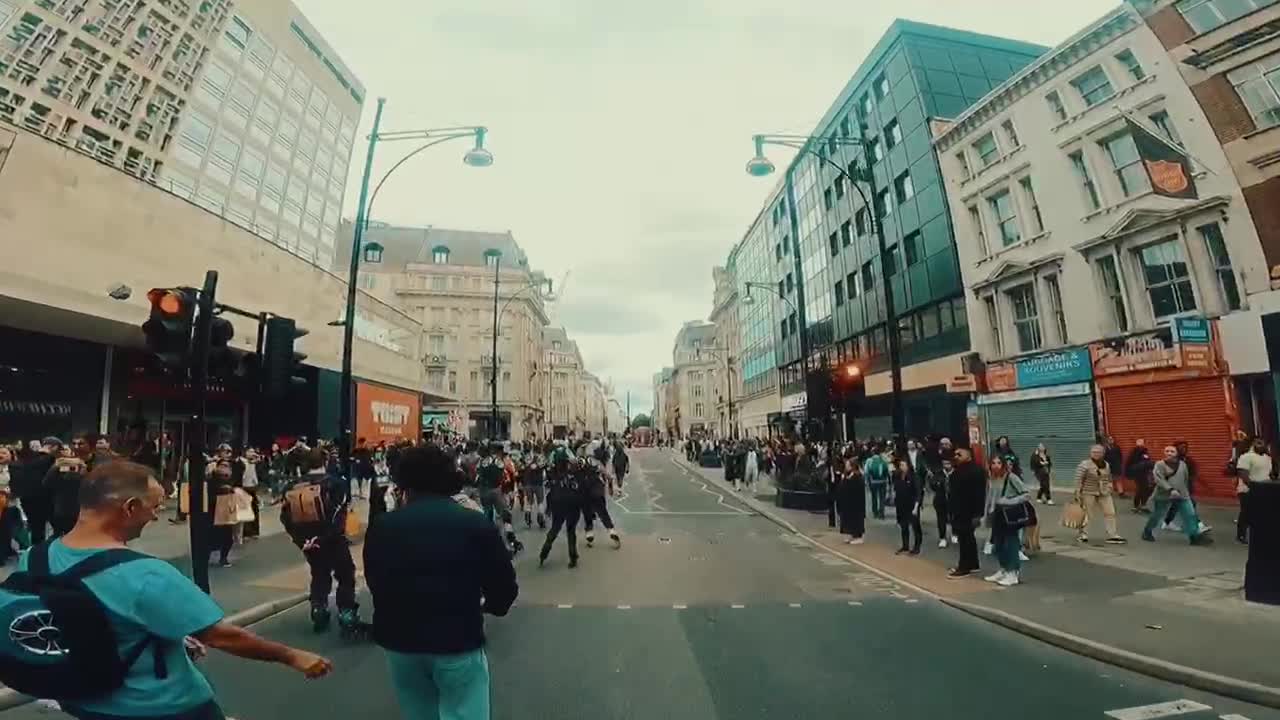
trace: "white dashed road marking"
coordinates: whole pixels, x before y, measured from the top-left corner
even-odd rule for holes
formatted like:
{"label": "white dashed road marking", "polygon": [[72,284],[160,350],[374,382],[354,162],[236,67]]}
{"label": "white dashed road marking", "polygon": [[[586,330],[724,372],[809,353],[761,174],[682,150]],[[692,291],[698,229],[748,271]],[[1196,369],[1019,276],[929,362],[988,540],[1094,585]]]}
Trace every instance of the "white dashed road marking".
{"label": "white dashed road marking", "polygon": [[572,609],[574,605],[570,604],[560,604],[556,606],[559,609]]}
{"label": "white dashed road marking", "polygon": [[1210,710],[1211,706],[1185,699],[1168,702],[1122,709],[1106,711],[1105,715],[1116,720],[1149,720]]}
{"label": "white dashed road marking", "polygon": [[687,605],[683,604],[675,604],[671,607],[676,610],[683,610],[687,609]]}
{"label": "white dashed road marking", "polygon": [[617,609],[622,610],[629,610],[631,609],[631,605],[619,605],[618,604]]}
{"label": "white dashed road marking", "polygon": [[914,598],[909,598],[905,600],[905,603],[910,604],[915,604],[919,602],[919,600]]}
{"label": "white dashed road marking", "polygon": [[862,603],[858,601],[849,601],[848,604],[851,607],[861,607]]}
{"label": "white dashed road marking", "polygon": [[730,609],[744,609],[746,605],[740,604],[732,604]]}
{"label": "white dashed road marking", "polygon": [[1245,716],[1237,714],[1229,714],[1220,716],[1220,720],[1250,720]]}
{"label": "white dashed road marking", "polygon": [[791,608],[799,608],[803,607],[801,603],[790,603],[789,606]]}

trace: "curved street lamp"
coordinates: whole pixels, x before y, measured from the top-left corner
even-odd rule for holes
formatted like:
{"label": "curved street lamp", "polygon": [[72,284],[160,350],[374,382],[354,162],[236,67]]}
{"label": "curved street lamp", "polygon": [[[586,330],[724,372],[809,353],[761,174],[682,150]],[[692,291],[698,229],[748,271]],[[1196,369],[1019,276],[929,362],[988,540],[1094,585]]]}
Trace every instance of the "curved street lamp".
{"label": "curved street lamp", "polygon": [[[772,174],[776,168],[763,153],[764,145],[777,145],[791,148],[815,157],[834,168],[856,192],[869,212],[868,217],[874,228],[877,240],[881,271],[884,280],[885,324],[888,343],[892,390],[891,399],[892,426],[894,435],[900,438],[905,432],[905,418],[902,401],[900,341],[891,275],[892,266],[887,250],[883,224],[876,208],[860,185],[864,181],[874,189],[872,170],[875,161],[870,144],[863,140],[868,132],[864,126],[860,128],[860,137],[822,137],[775,134],[757,134],[752,137],[756,155],[747,163],[746,171],[755,178]],[[855,177],[846,169],[823,154],[814,151],[813,145],[827,143],[842,147],[856,147],[861,149],[863,158]],[[803,313],[796,311],[800,321],[800,339],[806,366],[804,370],[807,378],[807,335]],[[799,253],[795,252],[796,277],[802,278]]]}
{"label": "curved street lamp", "polygon": [[[377,263],[382,261],[384,246],[376,241],[366,244],[362,241],[372,214],[373,203],[386,180],[410,159],[429,148],[445,142],[467,138],[473,139],[473,146],[462,158],[464,164],[473,167],[490,167],[493,163],[493,155],[483,146],[488,130],[481,126],[467,126],[391,132],[380,132],[381,122],[386,99],[379,97],[377,104],[363,172],[354,226],[348,278],[347,297],[343,324],[344,328],[339,418],[340,447],[339,452],[341,471],[345,477],[351,478],[350,455],[352,447],[352,411],[354,402],[352,360],[358,275],[360,262]],[[370,196],[370,182],[376,147],[379,142],[392,142],[424,139],[426,142],[399,160],[382,176]]]}
{"label": "curved street lamp", "polygon": [[498,412],[498,344],[500,320],[512,302],[530,290],[542,290],[545,286],[545,292],[539,296],[545,301],[554,300],[550,279],[528,283],[513,292],[503,305],[499,307],[501,281],[500,274],[500,267],[503,254],[499,249],[491,248],[483,252],[487,262],[491,261],[494,268],[493,329],[490,363],[491,374],[490,383],[491,414],[490,419],[490,440],[498,440],[500,427]]}

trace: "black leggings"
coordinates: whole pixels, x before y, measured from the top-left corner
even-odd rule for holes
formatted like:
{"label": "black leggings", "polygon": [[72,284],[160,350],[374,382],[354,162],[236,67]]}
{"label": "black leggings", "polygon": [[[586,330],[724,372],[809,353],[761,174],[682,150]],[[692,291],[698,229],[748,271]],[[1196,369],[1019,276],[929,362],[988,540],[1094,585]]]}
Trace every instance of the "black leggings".
{"label": "black leggings", "polygon": [[1042,470],[1035,473],[1039,482],[1039,488],[1036,499],[1052,500],[1051,485],[1051,480],[1049,472]]}
{"label": "black leggings", "polygon": [[220,525],[213,526],[211,536],[212,544],[210,549],[219,553],[220,562],[227,562],[229,554],[233,545],[234,539],[233,531],[234,525]]}
{"label": "black leggings", "polygon": [[567,503],[559,504],[553,502],[550,507],[551,513],[551,526],[547,533],[540,555],[543,559],[548,557],[552,549],[554,543],[562,528],[566,531],[568,542],[570,560],[576,560],[578,556],[577,541],[577,525],[581,512],[580,505]]}
{"label": "black leggings", "polygon": [[[920,549],[923,534],[921,521],[919,515],[913,512],[911,508],[898,508],[897,513],[897,520],[900,527],[902,544],[902,549]],[[914,543],[910,543],[912,533],[914,533]]]}
{"label": "black leggings", "polygon": [[593,533],[594,520],[598,517],[603,525],[611,534],[615,527],[612,519],[607,507],[607,500],[603,497],[592,497],[587,499],[584,511],[584,523],[585,529],[589,536]]}
{"label": "black leggings", "polygon": [[939,537],[944,540],[948,538],[948,528],[949,508],[946,500],[944,499],[940,502],[935,499],[934,506],[937,524],[939,529]]}

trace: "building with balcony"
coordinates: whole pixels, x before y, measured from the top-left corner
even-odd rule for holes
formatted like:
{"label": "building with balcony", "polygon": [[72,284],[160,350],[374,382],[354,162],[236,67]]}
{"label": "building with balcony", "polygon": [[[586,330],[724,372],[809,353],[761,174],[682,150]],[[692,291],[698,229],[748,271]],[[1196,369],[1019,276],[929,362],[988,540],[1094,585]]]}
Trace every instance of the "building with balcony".
{"label": "building with balcony", "polygon": [[15,124],[163,188],[327,270],[331,264],[354,136],[364,99],[364,87],[290,0],[209,0],[197,3],[181,0],[0,0],[0,121]]}
{"label": "building with balcony", "polygon": [[[1006,434],[1022,453],[1044,441],[1055,454],[1064,479],[1072,463],[1086,456],[1096,431],[1113,435],[1126,452],[1138,437],[1154,448],[1185,439],[1198,458],[1229,457],[1241,409],[1271,402],[1269,386],[1262,398],[1249,378],[1235,381],[1262,332],[1247,339],[1233,329],[1236,316],[1270,291],[1268,265],[1245,195],[1200,104],[1157,37],[1132,7],[1124,4],[1050,50],[948,124],[939,123],[936,142],[963,276],[972,346],[985,363],[977,379],[981,423],[988,438]],[[1143,138],[1190,155],[1196,196],[1184,199],[1158,194],[1137,145]],[[1202,472],[1205,493],[1233,496],[1234,479]]]}

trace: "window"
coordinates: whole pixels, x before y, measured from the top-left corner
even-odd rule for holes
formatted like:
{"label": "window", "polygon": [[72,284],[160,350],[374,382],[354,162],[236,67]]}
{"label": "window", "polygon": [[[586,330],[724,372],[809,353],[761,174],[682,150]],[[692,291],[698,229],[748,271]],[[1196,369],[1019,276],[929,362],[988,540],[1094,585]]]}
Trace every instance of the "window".
{"label": "window", "polygon": [[834,198],[833,191],[831,187],[824,188],[823,197],[823,203],[825,211],[829,211],[833,208],[834,202]]}
{"label": "window", "polygon": [[784,280],[778,280],[778,293],[779,297],[785,297],[786,293],[786,286]]}
{"label": "window", "polygon": [[1029,283],[1009,290],[1007,294],[1013,311],[1013,321],[1020,352],[1026,352],[1037,350],[1042,347],[1042,338],[1037,305],[1035,296],[1034,285]]}
{"label": "window", "polygon": [[694,416],[698,418],[704,417],[704,404],[700,402],[694,403]]}
{"label": "window", "polygon": [[834,285],[834,290],[835,304],[838,306],[843,306],[845,302],[845,298],[843,281],[837,280]]}
{"label": "window", "polygon": [[1135,82],[1142,81],[1146,76],[1145,72],[1136,57],[1131,50],[1125,49],[1115,56],[1116,60],[1123,66]]}
{"label": "window", "polygon": [[450,252],[448,248],[444,246],[435,246],[432,251],[432,262],[435,264],[448,264]]}
{"label": "window", "polygon": [[845,195],[845,191],[844,176],[838,176],[834,179],[833,186],[836,199],[839,200],[843,199]]}
{"label": "window", "polygon": [[884,149],[880,139],[877,138],[871,141],[870,146],[873,162],[880,162],[884,157]]}
{"label": "window", "polygon": [[1091,176],[1082,151],[1074,151],[1069,157],[1078,180],[1081,184],[1090,210],[1097,210],[1101,207],[1101,203],[1096,186]]}
{"label": "window", "polygon": [[886,278],[891,277],[897,274],[899,269],[898,257],[900,248],[896,245],[887,249],[882,257]]}
{"label": "window", "polygon": [[1227,310],[1239,310],[1242,306],[1239,289],[1235,275],[1222,233],[1217,223],[1210,223],[1197,228],[1198,232],[1204,240],[1209,255],[1212,259],[1224,305]]}
{"label": "window", "polygon": [[787,273],[785,277],[786,291],[787,293],[791,293],[794,288],[794,284],[793,277],[792,273]]}
{"label": "window", "polygon": [[849,117],[845,116],[839,123],[839,129],[841,137],[849,137],[851,134],[851,126]]}
{"label": "window", "polygon": [[255,197],[265,169],[266,161],[264,157],[255,151],[246,148],[241,156],[236,184],[236,190],[251,199]]}
{"label": "window", "polygon": [[446,353],[445,346],[445,336],[441,334],[434,334],[428,336],[429,353],[433,355],[443,355]]}
{"label": "window", "polygon": [[792,312],[789,317],[789,329],[792,335],[797,333],[798,329],[797,314],[794,312]]}
{"label": "window", "polygon": [[996,220],[1002,246],[1007,247],[1020,241],[1021,235],[1014,204],[1011,194],[1007,190],[988,198],[989,207]]}
{"label": "window", "polygon": [[842,246],[847,247],[851,244],[852,236],[852,224],[848,221],[844,221],[841,226],[840,231],[841,242]]}
{"label": "window", "polygon": [[487,267],[494,267],[498,266],[499,260],[499,256],[495,254],[485,254],[485,263]]}
{"label": "window", "polygon": [[858,209],[855,214],[855,223],[857,236],[862,237],[868,234],[868,222],[867,211],[865,207]]}
{"label": "window", "polygon": [[882,75],[874,81],[873,90],[877,100],[882,100],[889,95],[890,91],[889,81],[885,75]]}
{"label": "window", "polygon": [[966,152],[962,150],[962,151],[956,153],[955,157],[960,168],[962,180],[968,180],[973,176]]}
{"label": "window", "polygon": [[860,98],[859,109],[859,114],[864,119],[868,118],[871,114],[873,109],[871,97],[865,94]]}
{"label": "window", "polygon": [[878,218],[884,218],[892,209],[892,201],[889,193],[889,189],[885,188],[877,192],[874,199],[876,214]]}
{"label": "window", "polygon": [[1274,0],[1180,0],[1176,5],[1177,9],[1196,33],[1204,33],[1270,4]]}
{"label": "window", "polygon": [[1158,320],[1182,313],[1193,311],[1197,308],[1189,273],[1189,269],[1177,236],[1171,236],[1165,240],[1138,250],[1137,255],[1153,315]]}
{"label": "window", "polygon": [[1031,176],[1020,178],[1019,183],[1025,204],[1030,213],[1032,224],[1032,228],[1035,234],[1041,234],[1044,230],[1044,224],[1039,204],[1034,189]]}
{"label": "window", "polygon": [[785,340],[788,336],[788,323],[786,319],[781,321],[780,326],[781,337]]}
{"label": "window", "polygon": [[904,236],[902,244],[905,263],[908,267],[916,265],[919,261],[921,252],[922,236],[920,232],[916,231]]}
{"label": "window", "polygon": [[875,285],[875,278],[872,261],[867,261],[862,267],[862,277],[861,290],[864,294],[872,290]]}
{"label": "window", "polygon": [[894,185],[895,195],[899,205],[906,202],[914,196],[914,188],[912,180],[909,174],[905,172],[895,179]]}
{"label": "window", "polygon": [[1054,91],[1049,93],[1045,96],[1046,102],[1054,119],[1059,123],[1064,122],[1068,119],[1068,115],[1058,92]]}
{"label": "window", "polygon": [[847,295],[850,300],[855,299],[859,294],[857,278],[858,279],[857,271],[848,273],[845,279],[845,284],[847,291]]}
{"label": "window", "polygon": [[1045,277],[1045,283],[1050,301],[1059,343],[1065,345],[1068,341],[1068,337],[1059,279],[1057,275],[1050,275]]}
{"label": "window", "polygon": [[785,254],[790,254],[791,250],[790,243],[790,239],[788,235],[784,235],[782,239],[782,249]]}
{"label": "window", "polygon": [[233,16],[226,26],[225,35],[234,45],[243,50],[248,42],[249,38],[252,33],[248,25],[237,16]]}
{"label": "window", "polygon": [[990,255],[981,214],[977,206],[969,206],[968,211],[971,225],[978,243],[978,248],[981,258]]}
{"label": "window", "polygon": [[205,66],[201,80],[200,89],[207,99],[211,100],[213,105],[217,106],[224,97],[231,84],[233,72],[224,65],[215,60],[210,60]]}
{"label": "window", "polygon": [[457,392],[457,371],[448,371],[448,392],[456,394]]}
{"label": "window", "polygon": [[1227,76],[1252,116],[1255,124],[1260,129],[1280,124],[1280,52],[1263,58],[1257,62],[1229,72]]}
{"label": "window", "polygon": [[285,185],[285,171],[279,166],[273,163],[267,167],[262,184],[262,192],[260,202],[264,208],[278,214]]}
{"label": "window", "polygon": [[1162,110],[1148,116],[1150,120],[1160,135],[1166,140],[1175,145],[1181,145],[1180,139],[1167,112]]}
{"label": "window", "polygon": [[833,232],[828,236],[830,253],[833,257],[839,255],[840,246],[838,233]]}
{"label": "window", "polygon": [[1151,190],[1148,177],[1131,134],[1126,133],[1106,140],[1102,143],[1108,155],[1122,192],[1126,199]]}
{"label": "window", "polygon": [[999,158],[999,149],[994,134],[989,131],[975,143],[973,147],[979,158],[981,164],[984,168],[996,162]]}
{"label": "window", "polygon": [[892,149],[902,143],[903,137],[901,127],[897,120],[894,120],[884,127],[884,137],[887,148]]}
{"label": "window", "polygon": [[775,252],[775,261],[781,261],[783,253],[782,252],[782,247],[780,243],[776,243],[774,248]]}
{"label": "window", "polygon": [[1004,354],[1002,335],[995,297],[991,295],[984,297],[984,302],[989,330],[994,348],[994,354],[998,357]]}
{"label": "window", "polygon": [[240,144],[230,136],[219,134],[211,146],[211,152],[209,156],[209,162],[206,168],[206,175],[227,185],[231,184],[232,173],[238,160],[240,151]]}
{"label": "window", "polygon": [[1106,74],[1101,66],[1096,66],[1071,81],[1071,83],[1089,108],[1114,95],[1114,91]]}
{"label": "window", "polygon": [[437,291],[442,291],[447,289],[447,278],[442,275],[434,275],[430,277],[430,285],[432,290]]}
{"label": "window", "polygon": [[1012,120],[1006,119],[1001,123],[1001,127],[1005,135],[1009,142],[1009,146],[1014,149],[1021,147],[1021,143]]}

